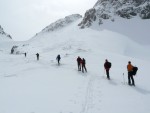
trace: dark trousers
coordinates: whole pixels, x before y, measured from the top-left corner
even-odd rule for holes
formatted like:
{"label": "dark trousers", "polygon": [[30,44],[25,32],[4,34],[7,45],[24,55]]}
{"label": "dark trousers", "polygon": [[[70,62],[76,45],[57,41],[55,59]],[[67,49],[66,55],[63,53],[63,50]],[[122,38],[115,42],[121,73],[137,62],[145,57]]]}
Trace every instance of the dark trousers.
{"label": "dark trousers", "polygon": [[[132,73],[133,72],[128,72],[128,84],[131,85],[135,85],[134,80]],[[132,80],[132,84],[131,82]]]}
{"label": "dark trousers", "polygon": [[56,60],[58,61],[58,66],[60,63],[60,59]]}
{"label": "dark trousers", "polygon": [[37,60],[39,60],[39,57],[37,57]]}
{"label": "dark trousers", "polygon": [[77,63],[78,67],[78,71],[81,71],[81,64],[79,63]]}
{"label": "dark trousers", "polygon": [[86,66],[84,65],[82,65],[82,71],[84,74],[84,70],[87,72]]}
{"label": "dark trousers", "polygon": [[108,79],[110,79],[109,72],[109,70],[106,70],[106,74]]}

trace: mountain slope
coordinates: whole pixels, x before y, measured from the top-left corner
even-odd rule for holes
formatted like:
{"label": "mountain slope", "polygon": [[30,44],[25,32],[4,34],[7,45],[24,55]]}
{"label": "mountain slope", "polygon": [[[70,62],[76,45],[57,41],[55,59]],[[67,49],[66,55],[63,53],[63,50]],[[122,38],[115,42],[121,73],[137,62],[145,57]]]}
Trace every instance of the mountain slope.
{"label": "mountain slope", "polygon": [[114,21],[115,16],[121,17],[122,18],[131,19],[131,18],[139,16],[142,19],[150,19],[150,0],[98,0],[98,1],[94,6],[92,9],[90,9],[86,12],[84,17],[82,21],[79,25],[82,28],[86,27],[90,27],[95,20],[99,25],[103,23],[103,20],[111,19],[109,20]]}
{"label": "mountain slope", "polygon": [[12,38],[9,34],[5,33],[2,27],[0,25],[0,40],[4,40],[2,41],[7,40],[13,39]]}
{"label": "mountain slope", "polygon": [[57,20],[56,22],[52,23],[48,26],[44,28],[41,32],[36,34],[36,36],[42,33],[44,33],[48,32],[46,33],[56,31],[61,29],[67,26],[77,20],[81,18],[82,18],[82,16],[78,14],[73,14],[71,15],[65,17],[65,18]]}
{"label": "mountain slope", "polygon": [[11,36],[5,32],[1,26],[0,27],[0,53],[6,53],[10,52],[10,51],[12,47],[16,42],[14,42]]}
{"label": "mountain slope", "polygon": [[[56,50],[60,51],[64,49],[74,51],[83,50],[87,51],[90,50],[94,50],[95,47],[100,49],[100,51],[114,52],[115,53],[123,55],[132,56],[139,58],[143,57],[143,58],[147,59],[148,58],[149,60],[149,53],[147,53],[146,47],[137,43],[134,41],[129,38],[131,37],[127,37],[117,32],[114,32],[112,29],[116,27],[113,27],[109,29],[100,29],[95,26],[92,26],[95,28],[83,29],[82,30],[77,26],[81,19],[79,19],[75,21],[66,26],[62,29],[51,32],[45,32],[41,31],[40,33],[37,33],[41,35],[36,35],[35,37],[28,41],[24,44],[22,44],[26,46],[19,46],[18,51],[29,51],[32,53],[33,51],[29,48],[36,48],[34,50],[41,52],[44,50],[45,52],[50,51]],[[103,28],[107,27],[112,24],[108,22],[108,25],[107,22]],[[118,19],[118,25],[123,24],[122,21],[123,20],[119,21]],[[136,23],[136,21],[130,21],[131,25]],[[132,35],[137,36],[137,34],[134,34]],[[142,25],[142,23],[140,23],[138,24]],[[125,21],[123,22],[127,22],[129,21]],[[142,26],[140,27],[145,27],[143,26]],[[142,57],[141,55],[142,53]]]}
{"label": "mountain slope", "polygon": [[[150,53],[146,52],[149,48],[141,45],[120,34],[105,29],[105,30],[98,31],[90,28],[81,30],[77,25],[82,20],[80,19],[61,29],[53,32],[46,32],[39,35],[30,40],[23,43],[18,43],[18,51],[23,52],[27,52],[27,57],[25,58],[24,54],[16,55],[5,54],[1,53],[0,58],[0,66],[1,70],[0,79],[0,89],[2,93],[0,93],[0,112],[11,113],[9,112],[22,113],[61,113],[125,113],[149,113],[150,95],[149,81],[150,77],[147,73],[149,73],[149,63]],[[128,79],[126,66],[129,60],[140,69],[135,77],[135,87],[131,87],[126,84]],[[76,59],[78,55],[86,59],[87,73],[83,73],[77,70],[77,66]],[[112,63],[112,67],[110,71],[110,81],[107,81],[103,65],[106,58]],[[61,63],[58,67],[56,60],[56,57],[59,53],[61,56]],[[36,60],[36,55],[37,51],[40,55],[39,61]]]}
{"label": "mountain slope", "polygon": [[150,16],[150,1],[148,0],[98,0],[98,1],[94,6],[94,7],[90,9],[86,12],[84,17],[82,21],[79,24],[80,28],[93,27],[91,28],[99,30],[104,29],[108,29],[114,32],[117,32],[127,36],[131,39],[141,44],[149,44],[150,40],[148,31],[150,28],[150,20],[149,22]]}
{"label": "mountain slope", "polygon": [[[14,43],[6,42],[0,42],[0,47],[3,51],[0,50],[0,67],[1,71],[0,76],[0,113],[77,113],[149,113],[150,109],[149,107],[150,103],[150,88],[149,75],[150,53],[148,52],[150,45],[146,46],[136,42],[130,36],[134,29],[133,25],[140,26],[139,32],[133,33],[132,36],[137,37],[141,32],[145,32],[148,37],[148,30],[144,27],[148,28],[149,22],[148,20],[142,21],[138,18],[128,20],[120,18],[115,18],[115,22],[107,21],[99,27],[97,23],[93,23],[91,27],[85,29],[81,29],[77,26],[82,20],[79,15],[74,19],[69,16],[69,21],[68,18],[57,21],[44,29],[30,40],[23,42],[12,42]],[[129,86],[127,84],[128,80],[127,71],[127,64],[130,60],[134,66],[136,65],[139,69],[135,77],[135,87]],[[79,71],[78,72],[76,58],[79,56],[86,59],[87,73],[83,73]],[[112,63],[112,67],[110,70],[110,76],[111,80],[107,80],[104,68],[104,62],[106,58]],[[13,44],[18,46],[15,52],[20,54],[10,55],[9,47]],[[57,64],[56,57],[59,53],[61,56],[61,60],[60,65]],[[40,54],[39,60],[37,62],[36,53]],[[27,52],[27,57],[24,56],[23,52]],[[124,30],[128,30],[127,34],[125,34]]]}

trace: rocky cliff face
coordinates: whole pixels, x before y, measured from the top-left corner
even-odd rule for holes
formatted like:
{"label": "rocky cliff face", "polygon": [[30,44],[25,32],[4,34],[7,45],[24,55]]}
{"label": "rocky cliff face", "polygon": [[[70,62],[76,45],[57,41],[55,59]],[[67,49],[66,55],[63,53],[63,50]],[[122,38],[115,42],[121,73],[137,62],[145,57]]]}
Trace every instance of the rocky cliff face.
{"label": "rocky cliff face", "polygon": [[99,25],[103,23],[103,20],[110,19],[111,21],[115,21],[114,17],[117,16],[121,18],[129,19],[133,18],[137,16],[141,18],[142,19],[150,19],[150,0],[98,0],[98,2],[94,5],[95,6],[87,11],[86,11],[85,15],[83,19],[79,24],[80,28],[90,27],[93,24],[91,23],[97,22]]}
{"label": "rocky cliff face", "polygon": [[5,38],[5,37],[9,39],[13,39],[12,38],[9,34],[5,33],[2,27],[0,25],[0,38]]}

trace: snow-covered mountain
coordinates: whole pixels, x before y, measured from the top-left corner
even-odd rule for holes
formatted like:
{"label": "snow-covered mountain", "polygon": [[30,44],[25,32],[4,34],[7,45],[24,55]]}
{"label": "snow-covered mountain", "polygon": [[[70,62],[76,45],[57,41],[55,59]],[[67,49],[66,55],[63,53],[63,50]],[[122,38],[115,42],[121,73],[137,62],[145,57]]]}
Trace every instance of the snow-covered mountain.
{"label": "snow-covered mountain", "polygon": [[8,34],[6,33],[5,32],[1,26],[0,24],[0,40],[9,40],[13,38]]}
{"label": "snow-covered mountain", "polygon": [[82,21],[79,25],[82,28],[89,27],[96,21],[100,26],[103,22],[103,20],[110,19],[112,22],[115,21],[115,17],[117,16],[122,18],[129,19],[133,18],[138,16],[139,17],[142,19],[150,19],[150,0],[98,0],[98,1],[94,6],[94,7],[90,9],[86,12],[84,17]]}
{"label": "snow-covered mountain", "polygon": [[[149,44],[148,46],[142,45],[132,40],[132,37],[128,37],[121,33],[115,32],[112,30],[107,28],[111,23],[112,22],[108,22],[102,27],[107,29],[102,29],[101,30],[96,26],[86,29],[79,29],[78,24],[82,19],[80,15],[72,15],[67,17],[67,18],[61,19],[53,23],[49,26],[45,28],[30,40],[19,46],[16,50],[16,52],[21,53],[28,51],[29,53],[38,52],[43,52],[43,51],[47,52],[47,50],[51,51],[55,51],[56,49],[59,53],[59,51],[68,50],[69,53],[65,54],[70,54],[81,50],[85,51],[94,50],[94,48],[99,48],[100,51],[105,51],[115,53],[132,57],[148,59],[150,58],[149,53],[147,53],[147,49],[144,48],[149,48]],[[144,25],[142,22],[135,18],[130,21],[130,28],[138,22],[143,30],[146,26],[150,25],[150,22],[147,21],[147,24],[144,20]],[[115,24],[119,26],[123,25],[122,20],[118,20],[117,24],[116,22]],[[128,26],[128,20],[124,20],[124,27],[127,28]],[[149,32],[145,31],[141,31],[146,33],[145,34],[145,35],[149,36]],[[133,36],[137,38],[139,34],[135,34],[134,32]],[[118,45],[124,45],[119,47],[118,46]],[[67,19],[68,17],[69,19],[69,23]],[[146,42],[148,41],[144,40],[142,41]],[[60,26],[58,27],[53,27],[55,26]],[[133,30],[133,28],[131,32],[132,34]],[[72,20],[70,23],[70,19]],[[33,48],[35,49],[30,49]]]}
{"label": "snow-covered mountain", "polygon": [[55,22],[46,27],[40,32],[35,35],[33,39],[43,35],[46,33],[50,33],[55,32],[68,26],[72,23],[80,19],[79,23],[78,24],[79,28],[83,29],[84,28],[89,28],[100,31],[105,29],[124,35],[128,37],[132,40],[136,41],[137,43],[145,45],[149,45],[150,43],[149,32],[148,34],[150,27],[150,0],[98,0],[94,7],[88,10],[85,14],[83,18],[82,17],[82,16],[78,14],[74,14],[66,17]]}
{"label": "snow-covered mountain", "polygon": [[[150,109],[150,81],[149,71],[150,57],[150,52],[149,54],[150,46],[149,42],[145,37],[149,37],[150,22],[148,18],[143,20],[137,16],[131,19],[125,19],[118,16],[113,19],[107,19],[111,21],[103,20],[104,24],[99,25],[97,20],[91,24],[91,26],[85,29],[81,29],[78,25],[84,18],[77,14],[74,15],[68,16],[51,24],[38,33],[31,39],[25,42],[5,41],[6,42],[0,41],[0,95],[0,113],[149,113]],[[138,67],[138,71],[136,76],[134,76],[136,87],[127,85],[128,80],[127,69],[127,65],[128,61],[131,61],[133,65]],[[87,74],[78,71],[76,59],[79,56],[86,59]],[[105,58],[113,64],[110,70],[110,76],[111,80],[107,80],[104,66]],[[108,4],[105,4],[109,0],[99,0],[94,7],[100,8],[99,4],[103,3],[108,7]],[[145,6],[146,0],[145,1],[133,2],[134,6],[140,7],[139,3]],[[57,64],[56,57],[59,53],[61,57],[60,65]],[[11,47],[15,47],[14,54],[10,54]],[[36,53],[39,53],[39,61],[37,61]],[[117,0],[111,3],[118,4]],[[149,45],[141,44],[142,41]],[[23,53],[27,53],[26,58]],[[125,1],[125,6],[128,4]],[[137,44],[137,39],[140,40]]]}
{"label": "snow-covered mountain", "polygon": [[[31,40],[17,44],[19,53],[27,52],[27,57],[22,54],[14,55],[16,54],[10,55],[10,48],[8,53],[4,47],[2,53],[0,50],[0,67],[1,71],[0,76],[0,113],[71,113],[149,113],[150,109],[149,107],[150,103],[150,89],[149,74],[150,54],[148,51],[150,48],[139,44],[127,37],[121,34],[105,29],[100,31],[91,28],[83,29],[82,30],[77,26],[81,19],[79,19],[60,29],[52,32],[45,32],[36,36]],[[138,66],[139,69],[135,77],[135,87],[127,85],[128,78],[127,77],[127,71],[126,67],[129,60],[134,65]],[[79,71],[78,72],[76,58],[79,56],[86,59],[87,73],[83,73]],[[110,76],[111,80],[107,80],[103,64],[106,58],[112,63],[112,67],[110,70]],[[56,57],[59,53],[61,57],[60,65],[57,64]],[[39,60],[37,62],[36,53],[40,54]],[[5,47],[9,47],[10,43],[5,43]]]}
{"label": "snow-covered mountain", "polygon": [[108,29],[111,31],[119,33],[124,35],[137,42],[141,44],[147,44],[149,45],[150,40],[148,32],[149,32],[150,26],[150,0],[98,0],[98,1],[94,6],[94,7],[88,10],[87,11],[84,16],[82,20],[79,24],[79,27],[83,29],[84,28],[90,27],[93,29],[99,30]]}
{"label": "snow-covered mountain", "polygon": [[46,27],[39,33],[36,34],[36,36],[42,33],[44,33],[48,32],[46,33],[59,30],[67,26],[77,20],[81,18],[82,18],[82,16],[78,14],[74,14],[72,15],[67,16],[64,18],[60,19],[53,23],[52,23]]}

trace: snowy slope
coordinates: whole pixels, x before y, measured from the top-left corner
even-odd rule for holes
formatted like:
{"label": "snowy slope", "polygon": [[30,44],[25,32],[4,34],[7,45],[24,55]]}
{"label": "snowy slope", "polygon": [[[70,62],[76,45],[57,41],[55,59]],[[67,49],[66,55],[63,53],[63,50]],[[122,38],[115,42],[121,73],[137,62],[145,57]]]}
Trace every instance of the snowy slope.
{"label": "snowy slope", "polygon": [[5,33],[5,32],[1,26],[0,24],[0,41],[10,41],[12,38],[9,34]]}
{"label": "snowy slope", "polygon": [[52,23],[48,26],[44,28],[41,32],[37,33],[35,37],[40,36],[38,35],[43,35],[43,33],[48,33],[56,31],[62,29],[75,21],[83,17],[79,14],[73,14],[68,16],[67,16],[64,18],[60,19],[53,23]]}
{"label": "snowy slope", "polygon": [[[149,107],[150,103],[150,85],[149,81],[150,77],[149,75],[150,53],[148,53],[149,47],[141,45],[130,39],[131,38],[108,29],[103,29],[99,30],[97,27],[84,29],[82,30],[77,26],[81,19],[79,19],[60,29],[53,32],[42,32],[30,40],[25,42],[13,42],[20,47],[16,48],[20,53],[27,52],[27,56],[25,59],[24,54],[16,55],[10,55],[8,51],[4,52],[0,52],[0,91],[1,89],[0,98],[0,113],[149,113],[150,109]],[[124,72],[125,82],[127,82],[127,71],[126,66],[129,60],[139,68],[137,76],[135,76],[135,81],[136,87],[131,87],[125,84],[124,83],[123,74]],[[82,73],[77,71],[76,59],[78,55],[86,59],[87,73]],[[111,81],[107,80],[104,70],[103,65],[106,58],[113,64],[110,72]],[[57,66],[56,57],[59,53],[61,56],[61,65]],[[11,43],[5,43],[5,47],[0,45],[3,50],[10,50],[6,47]],[[37,51],[40,55],[40,60],[36,61],[36,55]]]}
{"label": "snowy slope", "polygon": [[121,19],[117,17],[116,17],[114,22],[108,21],[110,20],[106,20],[103,22],[105,23],[100,26],[98,26],[95,22],[91,27],[92,29],[101,30],[105,29],[109,30],[113,32],[116,32],[120,34],[124,35],[128,37],[132,40],[140,44],[145,45],[150,45],[149,31],[150,27],[150,20],[142,20],[138,18],[134,18],[129,20],[125,19]]}
{"label": "snowy slope", "polygon": [[[149,48],[149,46],[142,45],[137,43],[133,40],[129,39],[132,37],[127,37],[128,35],[127,36],[121,35],[124,30],[122,29],[119,30],[118,27],[112,27],[115,25],[121,26],[124,23],[125,28],[127,28],[127,26],[125,26],[125,20],[124,22],[118,20],[121,23],[115,24],[117,23],[111,24],[110,22],[106,23],[102,29],[99,29],[96,25],[88,29],[83,29],[81,30],[77,25],[81,20],[82,19],[78,19],[77,21],[63,28],[63,29],[52,32],[45,32],[41,31],[39,34],[28,41],[24,44],[26,46],[20,46],[20,48],[18,48],[18,51],[27,51],[32,53],[36,51],[37,52],[45,52],[57,50],[58,51],[67,50],[73,52],[80,51],[78,50],[85,51],[94,51],[96,47],[97,48],[101,51],[105,51],[120,54],[122,55],[133,56],[137,58],[141,58],[144,57],[144,59],[149,59],[149,54],[145,48]],[[131,32],[134,30],[130,31],[127,32],[133,36],[137,37],[137,34]],[[135,19],[135,22],[130,20],[131,26],[135,24],[138,20]],[[148,36],[149,35],[148,31],[143,31],[146,36]],[[146,43],[146,41],[139,38],[139,41]],[[140,26],[144,27],[144,24],[139,21]],[[29,48],[34,48],[33,50]],[[139,31],[141,34],[143,33]],[[149,22],[146,23],[150,24]],[[103,28],[107,28],[108,29],[105,29]],[[118,30],[117,32],[115,31]]]}
{"label": "snowy slope", "polygon": [[0,53],[6,53],[10,52],[10,50],[12,47],[16,42],[14,42],[11,36],[5,32],[3,28],[0,26]]}
{"label": "snowy slope", "polygon": [[139,43],[144,45],[147,44],[149,45],[150,40],[148,32],[149,32],[150,26],[150,0],[98,0],[94,7],[86,11],[86,12],[82,20],[79,24],[79,27],[83,29],[89,27],[95,28],[95,26],[96,25],[97,26],[96,28],[103,29],[108,29],[114,32],[118,32],[119,33],[127,36],[131,39]]}
{"label": "snowy slope", "polygon": [[22,46],[24,43],[25,42],[14,41],[9,34],[5,33],[3,29],[4,28],[0,28],[0,53],[6,54],[11,53],[11,50],[13,46],[16,46],[21,44]]}

